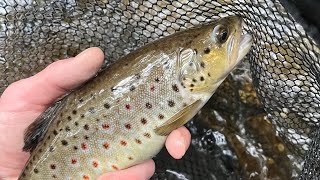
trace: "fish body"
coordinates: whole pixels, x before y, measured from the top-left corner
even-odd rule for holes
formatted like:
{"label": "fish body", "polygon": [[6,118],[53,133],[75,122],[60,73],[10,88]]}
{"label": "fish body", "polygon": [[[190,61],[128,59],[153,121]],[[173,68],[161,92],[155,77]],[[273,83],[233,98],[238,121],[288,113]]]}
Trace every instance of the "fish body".
{"label": "fish body", "polygon": [[[163,146],[167,136],[171,131],[181,126],[193,117],[207,101],[227,75],[244,56],[249,51],[251,44],[251,39],[249,35],[241,36],[242,22],[238,17],[226,17],[213,22],[207,25],[180,32],[156,41],[143,47],[124,57],[100,73],[96,77],[55,104],[40,116],[28,129],[27,133],[25,149],[31,151],[31,155],[19,179],[95,179],[104,173],[124,169],[142,162],[155,156]],[[37,137],[39,142],[35,144],[33,137]],[[44,128],[42,124],[51,124]],[[44,120],[52,123],[43,123]]]}

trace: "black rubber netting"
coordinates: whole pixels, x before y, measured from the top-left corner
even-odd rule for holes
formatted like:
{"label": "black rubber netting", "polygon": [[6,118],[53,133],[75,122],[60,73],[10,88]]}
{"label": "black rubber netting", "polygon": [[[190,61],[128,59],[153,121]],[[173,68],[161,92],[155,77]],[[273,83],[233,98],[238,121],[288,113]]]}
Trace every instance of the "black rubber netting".
{"label": "black rubber netting", "polygon": [[[311,27],[303,18],[314,17],[308,13],[298,13],[299,6],[295,7],[294,3],[302,1],[270,0],[218,0],[172,1],[158,0],[140,1],[68,0],[5,0],[0,2],[0,93],[10,84],[17,80],[33,75],[55,60],[74,56],[83,49],[94,46],[102,48],[106,54],[106,65],[116,60],[120,57],[145,44],[159,38],[196,25],[211,21],[217,18],[232,15],[242,16],[247,25],[244,30],[253,35],[254,44],[248,58],[250,63],[254,85],[267,113],[277,131],[294,153],[303,158],[312,140],[313,130],[318,127],[320,116],[320,93],[319,86],[320,76],[319,49],[317,28]],[[316,138],[317,142],[313,143],[307,157],[306,166],[301,178],[318,178],[310,175],[320,174],[316,158],[319,153],[319,138]]]}

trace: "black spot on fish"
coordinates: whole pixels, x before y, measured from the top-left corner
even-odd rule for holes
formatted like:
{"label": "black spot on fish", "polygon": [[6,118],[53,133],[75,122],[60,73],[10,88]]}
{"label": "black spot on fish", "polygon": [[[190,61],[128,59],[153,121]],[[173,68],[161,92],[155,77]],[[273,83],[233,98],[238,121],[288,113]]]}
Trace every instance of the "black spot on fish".
{"label": "black spot on fish", "polygon": [[190,84],[190,87],[194,87],[194,84]]}
{"label": "black spot on fish", "polygon": [[65,140],[63,140],[61,141],[62,145],[67,146],[68,144],[69,143]]}
{"label": "black spot on fish", "polygon": [[81,97],[81,99],[79,99],[79,102],[82,103],[84,101]]}
{"label": "black spot on fish", "polygon": [[142,117],[141,122],[144,126],[147,122],[148,121],[144,118],[143,119]]}
{"label": "black spot on fish", "polygon": [[208,72],[208,76],[211,77],[211,74],[209,73]]}
{"label": "black spot on fish", "polygon": [[37,174],[39,171],[36,167],[33,171],[35,171],[33,172]]}
{"label": "black spot on fish", "polygon": [[134,91],[135,90],[135,86],[131,86],[130,89],[130,91]]}
{"label": "black spot on fish", "polygon": [[152,107],[152,106],[148,101],[146,104],[146,108],[151,109]]}
{"label": "black spot on fish", "polygon": [[78,147],[76,146],[73,147],[74,150],[78,150]]}
{"label": "black spot on fish", "polygon": [[77,121],[73,123],[76,125],[74,126],[78,126],[79,125]]}
{"label": "black spot on fish", "polygon": [[67,132],[71,130],[69,126],[66,126],[65,129]]}
{"label": "black spot on fish", "polygon": [[56,165],[55,164],[51,164],[50,167],[50,168],[54,170],[55,168],[56,170]]}
{"label": "black spot on fish", "polygon": [[137,74],[135,75],[136,79],[140,79],[141,78],[140,74]]}
{"label": "black spot on fish", "polygon": [[173,87],[172,88],[175,92],[179,92],[179,89],[177,85],[175,84],[171,86]]}
{"label": "black spot on fish", "polygon": [[193,78],[192,80],[193,82],[197,82],[197,80]]}
{"label": "black spot on fish", "polygon": [[69,116],[66,118],[70,121],[72,119],[71,116]]}
{"label": "black spot on fish", "polygon": [[81,114],[80,117],[83,118],[85,117],[84,114]]}
{"label": "black spot on fish", "polygon": [[144,133],[144,136],[148,138],[152,138],[151,137],[150,133]]}
{"label": "black spot on fish", "polygon": [[57,135],[58,133],[55,129],[53,132],[54,135]]}
{"label": "black spot on fish", "polygon": [[205,68],[205,63],[203,62],[201,62],[200,65],[202,68]]}
{"label": "black spot on fish", "polygon": [[84,138],[86,140],[90,139],[89,138],[89,136],[85,135]]}
{"label": "black spot on fish", "polygon": [[159,114],[158,117],[160,119],[164,119],[164,115],[163,114]]}
{"label": "black spot on fish", "polygon": [[200,78],[200,81],[204,81],[204,77],[202,75]]}
{"label": "black spot on fish", "polygon": [[154,79],[156,80],[154,81],[159,82],[160,81],[158,77]]}
{"label": "black spot on fish", "polygon": [[72,114],[76,115],[74,114],[77,114],[77,112],[78,111],[74,110],[73,109]]}
{"label": "black spot on fish", "polygon": [[116,89],[117,88],[111,87],[111,92],[114,92]]}
{"label": "black spot on fish", "polygon": [[210,50],[211,49],[208,48],[204,49],[204,53],[207,54],[211,53],[210,52]]}
{"label": "black spot on fish", "polygon": [[107,103],[105,103],[104,106],[107,110],[108,109],[110,108],[110,105]]}
{"label": "black spot on fish", "polygon": [[141,144],[142,143],[140,139],[135,139],[135,141],[137,144]]}
{"label": "black spot on fish", "polygon": [[170,100],[168,102],[168,106],[170,107],[174,107],[175,103],[174,101]]}
{"label": "black spot on fish", "polygon": [[83,128],[86,130],[89,130],[89,125],[87,124],[85,124]]}

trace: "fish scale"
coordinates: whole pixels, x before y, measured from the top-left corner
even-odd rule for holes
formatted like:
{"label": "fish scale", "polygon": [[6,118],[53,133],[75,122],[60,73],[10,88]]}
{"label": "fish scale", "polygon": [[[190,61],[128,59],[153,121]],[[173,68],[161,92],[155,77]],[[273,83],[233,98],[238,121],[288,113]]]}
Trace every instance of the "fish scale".
{"label": "fish scale", "polygon": [[95,179],[104,173],[124,169],[152,158],[161,150],[168,134],[173,130],[181,126],[193,117],[211,96],[227,75],[244,56],[249,51],[251,44],[251,37],[247,35],[241,36],[242,21],[237,17],[229,17],[216,21],[211,24],[186,31],[161,39],[142,48],[124,57],[100,73],[94,78],[79,89],[75,90],[52,106],[39,117],[27,130],[24,149],[33,151],[19,179]]}

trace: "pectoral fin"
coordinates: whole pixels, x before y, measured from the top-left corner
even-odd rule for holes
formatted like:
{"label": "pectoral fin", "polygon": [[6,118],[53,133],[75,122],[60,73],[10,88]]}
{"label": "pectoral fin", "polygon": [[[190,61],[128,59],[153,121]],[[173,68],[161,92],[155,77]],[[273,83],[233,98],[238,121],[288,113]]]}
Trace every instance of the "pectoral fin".
{"label": "pectoral fin", "polygon": [[182,126],[186,123],[196,114],[198,109],[201,104],[201,100],[196,100],[196,101],[189,105],[184,108],[184,109],[173,116],[166,122],[162,125],[158,127],[155,129],[155,133],[162,136],[165,136],[172,132],[174,130]]}

